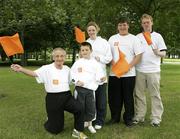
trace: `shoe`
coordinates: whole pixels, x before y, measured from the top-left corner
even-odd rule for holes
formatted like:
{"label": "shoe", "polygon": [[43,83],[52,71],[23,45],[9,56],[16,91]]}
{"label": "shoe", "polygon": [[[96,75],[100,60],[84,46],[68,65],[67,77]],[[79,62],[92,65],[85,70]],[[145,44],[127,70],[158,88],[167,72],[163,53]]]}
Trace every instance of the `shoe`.
{"label": "shoe", "polygon": [[135,125],[144,123],[144,120],[133,120],[134,121],[132,121],[134,125],[135,123]]}
{"label": "shoe", "polygon": [[128,121],[130,122],[125,122],[125,125],[128,127],[132,127],[136,124],[133,123],[133,121]]}
{"label": "shoe", "polygon": [[151,124],[153,127],[160,127],[160,122],[158,122],[152,121]]}
{"label": "shoe", "polygon": [[93,126],[88,126],[89,131],[93,134],[97,132],[96,131]]}
{"label": "shoe", "polygon": [[74,128],[72,135],[72,137],[80,139],[88,139],[88,137],[82,132],[80,132],[75,129]]}
{"label": "shoe", "polygon": [[88,122],[84,122],[84,128],[88,127],[89,123],[88,125]]}
{"label": "shoe", "polygon": [[152,126],[155,127],[160,127],[160,122],[156,120],[152,120],[151,123]]}
{"label": "shoe", "polygon": [[103,127],[100,125],[95,125],[95,127],[94,125],[95,129],[99,130],[100,129]]}

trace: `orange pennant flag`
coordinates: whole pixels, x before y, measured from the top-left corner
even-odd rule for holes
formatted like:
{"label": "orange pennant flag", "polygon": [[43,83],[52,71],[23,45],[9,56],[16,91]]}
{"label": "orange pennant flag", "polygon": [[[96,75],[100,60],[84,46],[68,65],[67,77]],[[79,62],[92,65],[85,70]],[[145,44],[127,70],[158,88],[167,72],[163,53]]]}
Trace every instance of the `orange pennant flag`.
{"label": "orange pennant flag", "polygon": [[81,43],[85,41],[85,32],[81,31],[82,30],[77,27],[75,27],[75,33],[76,41],[79,43]]}
{"label": "orange pennant flag", "polygon": [[112,71],[116,76],[117,77],[119,78],[123,75],[129,71],[130,67],[130,66],[126,60],[125,58],[125,54],[118,49],[119,53],[119,58],[117,62],[115,63],[113,60],[112,65]]}
{"label": "orange pennant flag", "polygon": [[143,35],[145,39],[148,44],[148,45],[152,45],[151,34],[150,32],[144,32]]}
{"label": "orange pennant flag", "polygon": [[0,42],[7,56],[11,56],[15,54],[22,53],[24,53],[24,51],[23,47],[19,38],[19,34],[17,32],[15,35],[11,36],[6,36],[0,37]]}

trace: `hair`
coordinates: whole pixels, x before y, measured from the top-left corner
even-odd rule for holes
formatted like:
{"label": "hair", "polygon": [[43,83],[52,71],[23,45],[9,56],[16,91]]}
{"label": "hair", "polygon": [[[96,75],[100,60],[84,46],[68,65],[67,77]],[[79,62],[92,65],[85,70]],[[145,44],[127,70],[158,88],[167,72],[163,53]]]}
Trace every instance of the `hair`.
{"label": "hair", "polygon": [[66,52],[63,48],[57,47],[59,48],[54,48],[52,52],[52,55],[53,57],[56,51],[60,51],[64,53],[66,56]]}
{"label": "hair", "polygon": [[145,14],[142,15],[140,21],[141,19],[141,23],[143,19],[150,19],[153,23],[153,19],[151,15],[145,13]]}
{"label": "hair", "polygon": [[121,23],[127,23],[129,26],[129,19],[126,17],[120,17],[118,20],[118,24]]}
{"label": "hair", "polygon": [[96,29],[98,33],[100,31],[100,27],[94,22],[92,21],[87,24],[87,28],[90,26],[94,26]]}
{"label": "hair", "polygon": [[88,42],[82,42],[80,48],[84,46],[88,46],[92,52],[92,47],[90,43]]}

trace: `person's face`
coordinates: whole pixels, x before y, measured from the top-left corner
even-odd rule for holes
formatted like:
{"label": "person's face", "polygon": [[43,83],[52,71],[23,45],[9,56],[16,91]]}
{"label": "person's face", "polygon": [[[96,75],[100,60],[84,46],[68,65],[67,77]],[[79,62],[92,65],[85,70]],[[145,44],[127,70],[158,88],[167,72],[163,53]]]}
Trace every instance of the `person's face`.
{"label": "person's face", "polygon": [[152,19],[147,18],[143,18],[141,22],[141,25],[144,31],[147,32],[151,32],[152,31],[152,27],[153,23],[151,20]]}
{"label": "person's face", "polygon": [[90,26],[87,28],[87,32],[89,36],[91,39],[95,39],[97,35],[98,31],[97,33],[97,30],[95,26]]}
{"label": "person's face", "polygon": [[80,50],[80,54],[82,58],[89,59],[90,57],[91,52],[92,52],[88,46],[81,46]]}
{"label": "person's face", "polygon": [[118,30],[120,35],[127,35],[128,33],[129,26],[128,23],[124,22],[126,23],[119,23],[118,26]]}
{"label": "person's face", "polygon": [[58,50],[54,52],[53,57],[54,62],[56,67],[61,67],[64,63],[66,55],[64,51],[58,51]]}

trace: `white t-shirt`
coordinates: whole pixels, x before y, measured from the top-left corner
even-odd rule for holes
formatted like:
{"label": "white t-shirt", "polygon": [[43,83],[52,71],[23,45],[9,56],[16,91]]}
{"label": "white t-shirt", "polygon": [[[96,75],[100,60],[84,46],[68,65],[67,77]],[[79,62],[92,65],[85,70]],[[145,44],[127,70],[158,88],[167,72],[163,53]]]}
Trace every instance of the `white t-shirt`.
{"label": "white t-shirt", "polygon": [[[90,39],[91,38],[87,39],[87,43],[88,41],[92,46],[92,50],[93,50],[91,55],[94,59],[97,55],[100,59],[100,62],[99,62],[101,66],[103,69],[105,76],[106,74],[106,64],[110,63],[112,59],[111,49],[109,43],[108,44],[107,40],[104,39],[99,36],[94,40]],[[104,81],[107,82],[107,81],[108,80]]]}
{"label": "white t-shirt", "polygon": [[68,91],[70,90],[69,86],[70,80],[70,68],[64,64],[62,69],[57,69],[54,64],[55,63],[51,63],[53,64],[45,65],[34,71],[37,75],[36,79],[38,83],[44,83],[45,88],[46,92],[51,93],[56,93],[61,92]]}
{"label": "white t-shirt", "polygon": [[[119,57],[119,53],[118,49],[123,53],[125,54],[125,58],[128,63],[130,64],[132,60],[133,60],[136,55],[143,53],[143,50],[140,44],[140,43],[139,39],[135,36],[131,34],[130,34],[123,36],[119,34],[114,34],[116,35],[111,36],[109,40],[109,44],[110,44],[113,57],[113,61],[116,62],[118,61]],[[135,71],[135,67],[134,67],[130,69],[131,70],[122,76],[123,77],[127,77],[134,76],[136,75]],[[111,69],[110,71],[110,76],[115,76],[113,72],[112,71]]]}
{"label": "white t-shirt", "polygon": [[[151,47],[151,46],[148,45],[143,35],[143,33],[138,34],[137,36],[140,40],[141,44],[144,49],[144,53],[143,53],[141,62],[137,65],[136,64],[136,69],[141,72],[148,73],[156,72],[160,72],[160,64],[161,58],[153,53],[153,51]],[[160,50],[166,50],[167,48],[165,44],[164,40],[160,34],[155,32],[152,32],[151,34],[152,44],[153,42],[153,47],[157,47]]]}
{"label": "white t-shirt", "polygon": [[95,91],[97,88],[101,78],[104,77],[105,77],[105,75],[100,65],[94,58],[88,59],[81,58],[75,62],[71,68],[71,78],[76,85],[77,81],[80,81],[84,83],[84,86],[82,87]]}

